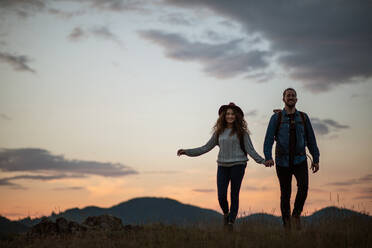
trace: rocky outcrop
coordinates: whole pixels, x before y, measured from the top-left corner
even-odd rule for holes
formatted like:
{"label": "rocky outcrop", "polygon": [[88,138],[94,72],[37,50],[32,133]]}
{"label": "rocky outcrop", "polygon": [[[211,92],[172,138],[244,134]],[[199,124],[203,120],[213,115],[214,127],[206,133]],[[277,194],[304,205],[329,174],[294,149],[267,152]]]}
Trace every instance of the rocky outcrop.
{"label": "rocky outcrop", "polygon": [[123,227],[121,219],[110,215],[103,215],[99,216],[88,217],[82,224],[73,221],[69,221],[62,217],[58,218],[55,222],[46,217],[41,220],[40,223],[32,227],[28,234],[30,236],[47,236],[60,235],[73,234],[71,235],[80,234],[91,230],[114,231],[125,229],[128,229]]}
{"label": "rocky outcrop", "polygon": [[98,229],[102,230],[109,231],[121,230],[123,227],[121,219],[110,215],[102,215],[100,216],[96,216],[88,217],[83,223],[83,225],[91,229]]}

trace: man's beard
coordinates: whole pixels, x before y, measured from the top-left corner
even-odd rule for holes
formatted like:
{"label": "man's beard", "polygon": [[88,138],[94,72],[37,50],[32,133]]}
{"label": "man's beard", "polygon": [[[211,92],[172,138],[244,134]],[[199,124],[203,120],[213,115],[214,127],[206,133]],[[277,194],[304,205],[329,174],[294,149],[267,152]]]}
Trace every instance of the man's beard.
{"label": "man's beard", "polygon": [[286,102],[285,105],[290,108],[294,108],[296,104],[295,102],[291,102],[291,103]]}

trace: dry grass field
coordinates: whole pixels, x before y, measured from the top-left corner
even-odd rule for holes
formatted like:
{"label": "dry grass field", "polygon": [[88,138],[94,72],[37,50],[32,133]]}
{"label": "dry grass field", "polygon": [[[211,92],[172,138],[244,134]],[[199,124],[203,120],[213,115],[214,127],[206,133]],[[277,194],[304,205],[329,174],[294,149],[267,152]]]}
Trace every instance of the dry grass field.
{"label": "dry grass field", "polygon": [[333,247],[341,248],[345,247],[372,247],[372,223],[371,218],[361,218],[356,216],[334,219],[324,219],[311,224],[304,224],[302,230],[284,231],[280,225],[267,223],[264,221],[257,220],[243,223],[236,225],[233,233],[224,231],[222,227],[218,225],[181,227],[169,225],[156,224],[146,225],[136,228],[122,230],[113,232],[95,231],[83,233],[79,235],[64,235],[40,237],[30,237],[25,234],[21,234],[3,237],[0,243],[0,247],[4,248],[19,247],[39,248],[62,247],[80,248],[97,247],[107,248],[122,247],[139,247],[143,248],[174,247],[232,247],[281,247],[285,248],[294,247],[308,248],[306,247],[322,247],[326,248]]}

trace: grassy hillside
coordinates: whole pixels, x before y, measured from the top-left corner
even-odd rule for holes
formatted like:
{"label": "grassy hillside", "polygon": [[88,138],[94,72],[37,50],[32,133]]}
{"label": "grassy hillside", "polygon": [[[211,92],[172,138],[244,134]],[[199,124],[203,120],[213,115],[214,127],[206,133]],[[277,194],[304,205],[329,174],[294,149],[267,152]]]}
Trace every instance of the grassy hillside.
{"label": "grassy hillside", "polygon": [[79,236],[60,236],[32,239],[23,234],[10,237],[8,239],[0,241],[0,247],[8,248],[13,247],[46,247],[69,247],[73,248],[104,247],[139,247],[143,248],[150,247],[221,247],[281,247],[285,248],[292,247],[322,247],[326,248],[333,247],[341,248],[345,247],[372,247],[372,225],[371,218],[366,218],[358,216],[348,216],[340,218],[331,218],[311,223],[307,223],[301,231],[296,231],[286,232],[279,225],[262,222],[258,219],[244,221],[241,224],[237,225],[234,233],[224,232],[220,225],[206,226],[202,227],[198,226],[180,227],[172,225],[163,225],[157,224],[145,225],[141,228],[136,229],[111,232],[105,232],[101,231],[84,233]]}

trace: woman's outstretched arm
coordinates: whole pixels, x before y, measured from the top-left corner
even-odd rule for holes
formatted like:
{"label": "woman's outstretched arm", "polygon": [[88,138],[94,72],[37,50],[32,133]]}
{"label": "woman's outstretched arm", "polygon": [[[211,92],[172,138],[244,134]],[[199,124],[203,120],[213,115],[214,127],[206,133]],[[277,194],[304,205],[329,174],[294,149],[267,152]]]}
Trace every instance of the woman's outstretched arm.
{"label": "woman's outstretched arm", "polygon": [[176,152],[178,156],[183,155],[191,156],[192,157],[199,156],[210,151],[211,150],[217,145],[217,138],[216,134],[213,134],[209,141],[203,146],[197,148],[189,149],[180,149]]}

